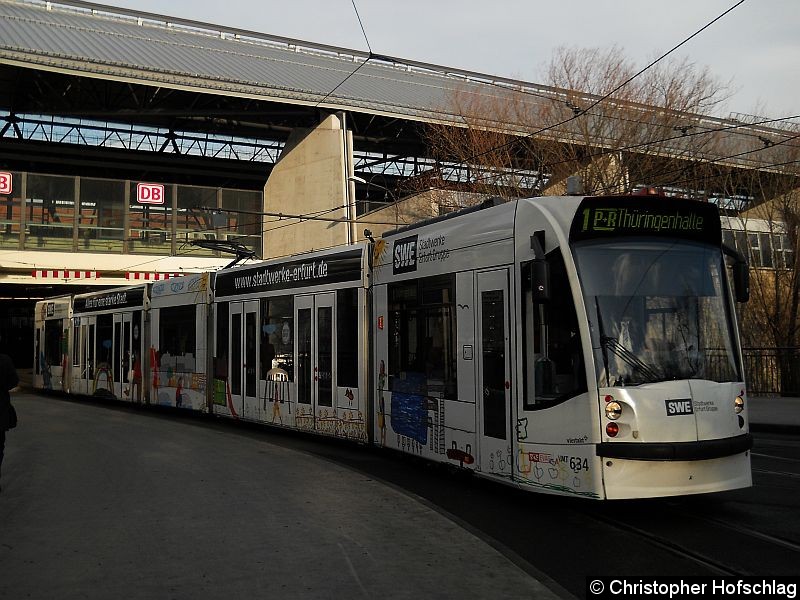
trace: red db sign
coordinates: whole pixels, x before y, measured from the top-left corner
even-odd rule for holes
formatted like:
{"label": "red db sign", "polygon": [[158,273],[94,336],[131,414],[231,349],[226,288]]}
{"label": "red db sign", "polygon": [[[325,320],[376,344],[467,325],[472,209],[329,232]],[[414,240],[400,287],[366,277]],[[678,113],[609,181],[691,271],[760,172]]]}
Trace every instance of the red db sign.
{"label": "red db sign", "polygon": [[12,194],[12,174],[8,172],[0,172],[0,194]]}
{"label": "red db sign", "polygon": [[161,205],[165,203],[164,186],[160,184],[137,183],[137,202],[141,204],[156,204]]}

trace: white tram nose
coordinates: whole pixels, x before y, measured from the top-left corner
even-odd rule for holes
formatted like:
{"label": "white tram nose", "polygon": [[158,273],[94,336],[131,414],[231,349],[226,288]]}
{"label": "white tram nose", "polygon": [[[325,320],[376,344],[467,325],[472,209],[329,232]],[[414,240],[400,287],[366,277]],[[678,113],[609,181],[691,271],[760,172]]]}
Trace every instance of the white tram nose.
{"label": "white tram nose", "polygon": [[602,461],[607,498],[626,498],[699,493],[750,485],[749,456],[752,440],[747,430],[747,415],[744,389],[738,384],[690,380],[658,383],[626,388],[605,388],[600,391],[602,432],[603,440],[597,447]]}

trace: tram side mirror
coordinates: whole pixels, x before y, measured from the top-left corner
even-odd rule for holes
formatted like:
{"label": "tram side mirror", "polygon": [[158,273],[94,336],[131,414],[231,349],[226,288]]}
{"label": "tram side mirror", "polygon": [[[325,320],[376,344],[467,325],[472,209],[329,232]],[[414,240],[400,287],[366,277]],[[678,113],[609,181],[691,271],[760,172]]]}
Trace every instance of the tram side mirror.
{"label": "tram side mirror", "polygon": [[550,269],[549,264],[546,260],[536,259],[530,262],[530,277],[532,288],[532,296],[534,303],[541,303],[550,300]]}
{"label": "tram side mirror", "polygon": [[736,248],[723,243],[722,247],[723,253],[733,259],[732,269],[735,300],[740,303],[745,303],[749,301],[750,293],[750,278],[749,267],[745,258]]}
{"label": "tram side mirror", "polygon": [[534,251],[534,257],[529,266],[529,273],[531,284],[533,303],[541,303],[550,300],[550,272],[549,263],[546,261],[544,249],[545,245],[545,231],[536,231],[530,238],[531,249]]}
{"label": "tram side mirror", "polygon": [[745,261],[736,261],[733,266],[733,272],[735,299],[740,303],[745,303],[749,301],[750,293],[749,267]]}

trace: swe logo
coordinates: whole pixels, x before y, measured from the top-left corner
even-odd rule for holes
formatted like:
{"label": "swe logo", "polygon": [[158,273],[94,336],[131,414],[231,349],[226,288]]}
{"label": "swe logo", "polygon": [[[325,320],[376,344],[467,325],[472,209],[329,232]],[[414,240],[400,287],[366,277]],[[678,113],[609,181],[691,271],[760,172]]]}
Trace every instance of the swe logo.
{"label": "swe logo", "polygon": [[693,413],[692,399],[671,399],[669,400],[665,400],[666,406],[666,412],[667,416],[688,415]]}
{"label": "swe logo", "polygon": [[393,273],[398,274],[416,271],[417,267],[417,236],[416,235],[398,240],[394,243],[393,256]]}

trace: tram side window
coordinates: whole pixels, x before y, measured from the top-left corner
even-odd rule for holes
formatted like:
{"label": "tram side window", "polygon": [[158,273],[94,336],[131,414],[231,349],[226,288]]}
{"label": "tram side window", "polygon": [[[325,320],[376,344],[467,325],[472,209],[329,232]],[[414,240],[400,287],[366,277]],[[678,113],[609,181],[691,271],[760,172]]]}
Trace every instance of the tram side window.
{"label": "tram side window", "polygon": [[132,343],[133,353],[131,367],[133,369],[135,377],[140,378],[141,376],[141,370],[142,358],[141,354],[142,350],[142,312],[137,310],[133,314],[132,323],[133,321],[133,328],[132,332],[133,338],[133,345]]}
{"label": "tram side window", "polygon": [[455,398],[457,394],[456,355],[455,275],[445,275],[389,285],[389,389],[394,392],[449,398]]}
{"label": "tram side window", "polygon": [[76,367],[80,366],[80,351],[82,347],[82,340],[80,335],[81,329],[79,320],[76,318],[73,323],[72,336],[73,343],[72,352],[72,365]]}
{"label": "tram side window", "polygon": [[545,256],[550,268],[550,299],[542,303],[533,303],[528,263],[522,263],[523,283],[523,327],[525,342],[523,346],[525,402],[523,407],[527,410],[534,410],[554,405],[586,391],[587,383],[577,315],[561,250],[556,249]]}
{"label": "tram side window", "polygon": [[196,372],[203,369],[198,369],[196,363],[196,308],[194,304],[187,306],[168,307],[160,309],[159,326],[159,337],[160,367],[162,371],[167,371],[170,367],[174,373],[182,375]]}
{"label": "tram side window", "polygon": [[225,302],[216,305],[216,326],[215,335],[216,341],[214,365],[214,375],[215,379],[224,380],[228,380],[228,362],[229,340],[229,303]]}
{"label": "tram side window", "polygon": [[337,291],[337,386],[342,387],[358,387],[358,356],[359,352],[358,333],[358,288],[349,288]]}
{"label": "tram side window", "polygon": [[63,323],[61,319],[49,320],[45,322],[45,339],[44,352],[45,364],[51,366],[60,367],[62,363],[62,359]]}
{"label": "tram side window", "polygon": [[113,331],[113,317],[111,314],[97,315],[95,343],[95,355],[98,367],[110,372],[113,376],[112,363]]}
{"label": "tram side window", "polygon": [[260,299],[261,321],[260,352],[261,365],[260,370],[260,379],[264,380],[268,379],[268,372],[274,368],[284,370],[290,382],[294,380],[294,296],[280,296],[282,297],[264,298]]}

